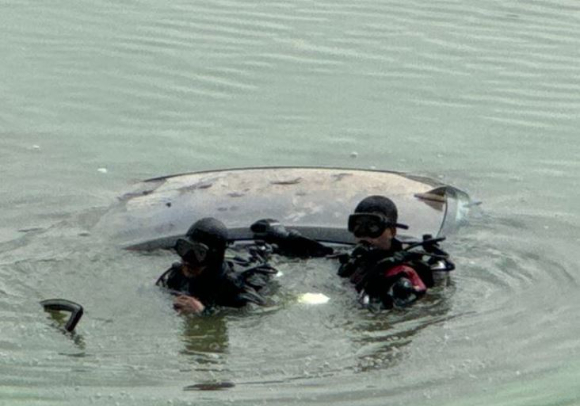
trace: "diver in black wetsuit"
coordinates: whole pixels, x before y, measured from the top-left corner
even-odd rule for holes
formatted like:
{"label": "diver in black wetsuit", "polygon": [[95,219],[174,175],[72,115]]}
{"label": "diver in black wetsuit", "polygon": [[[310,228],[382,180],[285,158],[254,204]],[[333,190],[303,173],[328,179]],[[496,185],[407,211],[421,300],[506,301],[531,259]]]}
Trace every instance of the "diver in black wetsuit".
{"label": "diver in black wetsuit", "polygon": [[176,295],[173,307],[181,313],[200,313],[215,306],[242,307],[249,303],[262,305],[266,302],[259,292],[267,283],[276,270],[269,266],[259,254],[255,255],[243,264],[250,267],[240,271],[235,261],[226,261],[224,257],[228,241],[228,231],[224,224],[215,218],[203,218],[192,225],[186,234],[186,238],[177,240],[175,248],[182,261],[175,264],[160,277],[156,284],[169,290]]}
{"label": "diver in black wetsuit", "polygon": [[[450,271],[454,269],[453,263],[448,260],[448,255],[438,247],[437,243],[443,239],[432,239],[428,236],[424,236],[424,240],[404,248],[402,243],[396,237],[397,228],[409,228],[398,222],[398,211],[393,201],[386,197],[374,195],[363,199],[357,206],[354,213],[349,217],[348,228],[354,235],[358,243],[350,255],[342,257],[338,275],[349,279],[359,293],[359,300],[366,307],[374,309],[408,306],[424,295],[428,288],[434,285],[433,271]],[[411,251],[411,248],[423,246],[424,251]]]}
{"label": "diver in black wetsuit", "polygon": [[186,238],[177,240],[175,248],[182,261],[174,264],[155,283],[175,294],[174,306],[180,313],[201,313],[207,308],[218,306],[235,307],[242,307],[249,303],[261,305],[266,302],[260,292],[269,283],[271,276],[278,272],[267,263],[268,256],[273,253],[296,257],[321,257],[332,253],[333,249],[313,240],[303,236],[295,230],[288,230],[275,219],[264,219],[256,221],[251,227],[255,241],[247,250],[250,258],[235,257],[230,260],[225,260],[225,252],[228,242],[228,231],[224,224],[215,218],[203,218],[192,225],[186,234]]}

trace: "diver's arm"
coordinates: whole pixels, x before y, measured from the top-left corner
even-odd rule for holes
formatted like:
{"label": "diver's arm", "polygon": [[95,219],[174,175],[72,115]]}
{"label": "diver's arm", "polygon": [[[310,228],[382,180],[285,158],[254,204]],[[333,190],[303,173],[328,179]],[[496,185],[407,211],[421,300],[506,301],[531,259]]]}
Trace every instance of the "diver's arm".
{"label": "diver's arm", "polygon": [[272,246],[275,253],[285,256],[294,256],[307,258],[310,257],[323,257],[333,253],[333,248],[326,246],[315,240],[302,235],[296,230],[288,230],[275,219],[263,219],[255,222],[251,227],[255,239],[264,241]]}
{"label": "diver's arm", "polygon": [[201,301],[194,297],[187,294],[186,293],[188,289],[188,282],[182,272],[182,264],[177,262],[173,264],[170,268],[161,275],[156,282],[156,285],[163,288],[169,293],[176,296],[174,300],[173,307],[181,314],[196,314],[204,311],[205,307]]}
{"label": "diver's arm", "polygon": [[284,255],[301,257],[305,258],[314,257],[322,257],[333,254],[333,248],[326,246],[316,240],[302,236],[299,232],[292,230],[287,238],[284,239],[277,242],[278,248],[277,253]]}

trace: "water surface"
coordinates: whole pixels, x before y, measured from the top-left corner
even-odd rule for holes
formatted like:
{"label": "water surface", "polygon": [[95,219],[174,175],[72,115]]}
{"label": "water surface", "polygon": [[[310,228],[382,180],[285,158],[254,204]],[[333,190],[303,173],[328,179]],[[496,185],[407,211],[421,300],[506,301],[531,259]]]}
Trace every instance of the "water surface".
{"label": "water surface", "polygon": [[[150,1],[4,1],[0,7],[0,177],[3,189],[0,198],[0,403],[9,405],[90,404],[111,405],[208,404],[287,404],[572,405],[580,402],[576,376],[580,373],[578,297],[579,166],[580,6],[572,0],[515,2],[479,1],[241,2],[236,0],[162,3]],[[174,259],[169,253],[139,254],[125,252],[90,232],[93,224],[138,179],[195,170],[264,165],[314,165],[397,170],[435,178],[462,188],[484,203],[467,225],[445,243],[458,265],[452,287],[433,292],[425,301],[408,312],[374,315],[356,308],[354,294],[336,278],[332,261],[279,262],[284,274],[273,306],[241,313],[226,312],[208,320],[176,318],[165,296],[151,286],[157,275]],[[65,297],[83,304],[87,312],[74,337],[61,334],[37,303],[49,297]],[[328,305],[306,306],[296,303],[297,294],[318,291],[332,298]]]}

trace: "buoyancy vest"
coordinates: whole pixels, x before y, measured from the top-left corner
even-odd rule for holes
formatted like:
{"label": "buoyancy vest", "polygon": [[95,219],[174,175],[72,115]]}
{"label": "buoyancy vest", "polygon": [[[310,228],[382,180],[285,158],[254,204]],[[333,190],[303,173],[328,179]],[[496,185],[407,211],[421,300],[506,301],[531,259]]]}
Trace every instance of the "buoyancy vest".
{"label": "buoyancy vest", "polygon": [[428,287],[433,287],[433,277],[431,269],[421,253],[416,253],[403,250],[402,244],[398,239],[394,239],[390,250],[384,250],[374,249],[366,245],[361,244],[354,249],[350,256],[343,258],[338,274],[343,277],[347,277],[359,293],[361,298],[370,301],[380,302],[384,308],[390,308],[397,303],[412,302],[424,294]]}
{"label": "buoyancy vest", "polygon": [[200,275],[195,277],[186,277],[182,271],[182,263],[175,263],[157,280],[156,285],[166,288],[172,293],[189,295],[199,299],[206,307],[221,306],[240,308],[249,303],[253,303],[261,305],[265,304],[265,300],[259,292],[267,285],[272,275],[278,272],[266,262],[252,262],[239,257],[222,262],[219,268],[207,269]]}

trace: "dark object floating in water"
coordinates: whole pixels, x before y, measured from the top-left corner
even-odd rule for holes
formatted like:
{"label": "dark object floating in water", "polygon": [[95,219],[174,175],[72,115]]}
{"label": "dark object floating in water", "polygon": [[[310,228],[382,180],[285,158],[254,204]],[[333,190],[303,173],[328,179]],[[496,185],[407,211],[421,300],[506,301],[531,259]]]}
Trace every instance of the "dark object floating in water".
{"label": "dark object floating in water", "polygon": [[216,391],[228,389],[235,387],[235,383],[227,381],[221,382],[213,382],[201,383],[188,386],[183,389],[185,391]]}
{"label": "dark object floating in water", "polygon": [[82,317],[84,312],[83,307],[77,303],[64,299],[50,299],[39,302],[43,307],[45,311],[64,311],[72,313],[69,318],[64,327],[67,332],[72,332]]}
{"label": "dark object floating in water", "polygon": [[[196,172],[156,178],[140,182],[134,191],[123,196],[96,224],[94,232],[125,248],[144,250],[172,247],[195,221],[204,217],[216,217],[227,225],[232,240],[250,240],[254,236],[249,226],[259,219],[274,218],[288,228],[297,230],[305,237],[326,243],[353,244],[354,239],[347,229],[347,219],[358,202],[369,195],[386,195],[398,205],[400,222],[409,225],[409,230],[399,232],[400,238],[419,240],[427,233],[435,237],[446,236],[461,224],[471,205],[470,197],[461,190],[431,179],[396,172],[335,168],[295,167],[265,167]],[[167,210],[166,202],[172,202],[171,210]]]}

